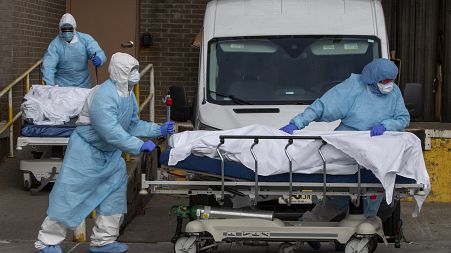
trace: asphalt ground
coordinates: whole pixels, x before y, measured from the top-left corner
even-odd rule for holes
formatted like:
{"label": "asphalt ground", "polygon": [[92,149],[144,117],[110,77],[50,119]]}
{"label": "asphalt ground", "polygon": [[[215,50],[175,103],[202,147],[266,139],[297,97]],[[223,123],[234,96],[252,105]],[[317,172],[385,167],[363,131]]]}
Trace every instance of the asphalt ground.
{"label": "asphalt ground", "polygon": [[[50,188],[46,188],[40,193],[33,195],[23,190],[22,183],[22,175],[19,171],[19,159],[8,159],[0,164],[0,252],[13,253],[22,253],[35,252],[33,244],[41,224],[45,216]],[[406,240],[402,244],[400,249],[395,249],[393,244],[386,247],[380,243],[376,252],[418,253],[423,252],[451,252],[451,203],[426,203],[419,218],[411,218],[413,203],[403,202],[402,207],[402,216],[404,223],[404,232]],[[173,245],[170,241],[175,229],[175,218],[168,214],[169,208],[175,204],[182,204],[187,202],[186,198],[174,196],[160,196],[151,197],[145,207],[145,212],[135,217],[122,232],[119,240],[128,243],[130,252],[142,253],[155,252],[173,252]],[[219,253],[232,252],[236,253],[247,252],[261,252],[276,253],[280,244],[274,242],[268,246],[248,246],[241,243],[219,245],[218,250],[212,251]],[[63,245],[64,252],[85,253],[89,252],[89,243],[74,243],[70,232],[68,236]],[[335,252],[331,243],[323,243],[321,252]],[[308,246],[304,245],[295,252],[313,252]],[[90,229],[92,220],[88,218],[87,223]],[[87,233],[89,238],[90,230],[88,229]],[[22,158],[27,155],[19,154]]]}

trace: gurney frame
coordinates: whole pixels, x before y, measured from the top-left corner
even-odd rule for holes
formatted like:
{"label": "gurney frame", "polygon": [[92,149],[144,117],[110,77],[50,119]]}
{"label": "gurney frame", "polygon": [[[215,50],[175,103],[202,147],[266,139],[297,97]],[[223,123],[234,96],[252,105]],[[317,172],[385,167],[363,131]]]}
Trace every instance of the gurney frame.
{"label": "gurney frame", "polygon": [[[282,197],[288,206],[293,205],[292,201],[299,195],[312,195],[322,200],[325,196],[349,196],[354,206],[359,208],[360,212],[349,214],[340,222],[285,222],[276,218],[272,220],[266,220],[255,218],[205,218],[200,217],[188,223],[185,230],[175,241],[175,252],[192,252],[209,249],[222,242],[241,241],[271,241],[294,242],[294,244],[281,244],[280,253],[291,253],[305,241],[317,240],[322,241],[334,241],[339,245],[346,245],[346,252],[374,252],[378,238],[387,243],[383,230],[381,219],[377,217],[364,218],[361,200],[363,196],[384,195],[384,190],[381,184],[375,183],[361,183],[361,169],[358,165],[357,183],[327,183],[327,161],[323,154],[322,149],[327,143],[319,136],[259,136],[221,135],[219,139],[219,143],[216,150],[221,161],[221,176],[191,171],[186,176],[187,181],[173,180],[163,176],[162,171],[170,169],[169,167],[153,168],[151,172],[153,178],[159,180],[148,180],[148,171],[142,173],[141,195],[147,194],[149,189],[152,194],[201,195],[213,195],[219,204],[223,206],[226,195],[248,196],[252,200],[253,206],[257,205],[261,197],[271,196]],[[259,140],[265,139],[278,140],[288,140],[284,150],[289,162],[289,182],[259,182],[258,173],[258,160],[254,152],[254,147],[259,144]],[[287,150],[295,140],[315,140],[323,141],[318,151],[323,163],[323,183],[306,183],[293,181],[292,158]],[[255,161],[255,176],[254,181],[248,181],[225,176],[225,159],[220,147],[229,139],[250,139],[254,141],[249,149]],[[424,184],[394,184],[394,198],[424,194]],[[194,179],[196,175],[207,176],[209,180],[198,181]],[[396,247],[400,246],[398,237]]]}

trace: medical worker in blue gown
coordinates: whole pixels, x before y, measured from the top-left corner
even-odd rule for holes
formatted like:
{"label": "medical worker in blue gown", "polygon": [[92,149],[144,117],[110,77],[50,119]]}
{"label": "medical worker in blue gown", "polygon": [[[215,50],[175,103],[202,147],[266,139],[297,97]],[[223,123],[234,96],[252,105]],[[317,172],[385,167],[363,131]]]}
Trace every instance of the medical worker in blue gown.
{"label": "medical worker in blue gown", "polygon": [[71,86],[85,88],[91,88],[91,79],[88,66],[89,59],[96,68],[103,65],[107,60],[104,52],[94,38],[87,34],[76,31],[76,22],[74,18],[71,14],[67,13],[62,16],[59,25],[59,34],[50,44],[43,58],[42,72],[44,81],[46,85]]}
{"label": "medical worker in blue gown", "polygon": [[[386,59],[375,59],[365,66],[361,74],[353,74],[347,79],[334,87],[327,92],[320,98],[316,100],[300,114],[296,116],[285,126],[280,129],[285,132],[291,134],[296,130],[300,130],[307,126],[313,121],[332,122],[332,121],[341,120],[340,125],[334,130],[341,131],[369,131],[370,136],[374,137],[382,135],[386,131],[400,131],[407,127],[410,121],[410,116],[405,106],[399,87],[393,83],[398,73],[398,69],[394,63]],[[332,219],[337,215],[347,210],[348,204],[348,197],[331,197],[326,200],[326,206],[322,205],[317,205],[311,212],[307,212],[304,216],[304,220],[315,221],[328,221]],[[366,217],[376,216],[383,197],[379,197],[375,199],[366,198],[364,202],[364,213]]]}
{"label": "medical worker in blue gown", "polygon": [[154,123],[142,121],[138,118],[138,107],[133,91],[133,87],[139,80],[138,61],[130,55],[122,53],[117,53],[112,56],[109,68],[110,79],[95,87],[88,97],[78,120],[77,127],[70,138],[60,173],[50,195],[49,204],[46,217],[39,232],[35,245],[39,253],[58,253],[62,252],[60,244],[65,238],[67,228],[74,229],[95,209],[98,215],[92,233],[90,245],[90,251],[95,253],[100,252],[116,253],[128,251],[127,245],[116,241],[123,216],[127,211],[126,191],[127,187],[127,174],[125,162],[121,156],[124,151],[135,155],[141,152],[153,150],[156,146],[151,140],[145,142],[134,136],[154,137],[167,136],[173,133],[173,122],[167,122],[160,126]]}

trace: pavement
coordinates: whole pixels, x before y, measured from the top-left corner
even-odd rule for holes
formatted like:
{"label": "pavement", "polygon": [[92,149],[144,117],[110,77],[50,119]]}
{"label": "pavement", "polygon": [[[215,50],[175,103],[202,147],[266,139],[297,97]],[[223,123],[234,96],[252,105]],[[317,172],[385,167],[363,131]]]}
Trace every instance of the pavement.
{"label": "pavement", "polygon": [[[19,171],[19,159],[8,159],[0,164],[0,253],[30,253],[34,252],[33,244],[45,215],[50,187],[34,196],[22,189],[22,175]],[[395,249],[393,245],[386,246],[379,244],[376,253],[387,252],[406,253],[435,252],[440,253],[451,252],[451,203],[425,203],[420,217],[413,219],[410,214],[413,210],[413,204],[408,202],[402,202],[402,216],[404,223],[404,232],[406,240],[399,249]],[[182,204],[187,202],[185,197],[155,195],[149,199],[142,214],[135,217],[122,232],[119,240],[129,244],[129,252],[138,253],[145,253],[173,252],[173,245],[170,241],[175,229],[175,218],[168,214],[169,207],[175,204]],[[220,245],[218,249],[212,252],[220,253],[231,252],[235,253],[258,252],[277,253],[280,243],[272,243],[267,246],[249,246],[238,243]],[[72,235],[68,232],[68,236],[63,245],[64,252],[83,253],[89,252],[89,243],[72,243]],[[332,244],[323,242],[321,252],[334,252]],[[313,252],[307,246],[303,246],[298,252]],[[92,220],[88,219],[88,227],[92,225]],[[27,154],[18,154],[23,158]]]}

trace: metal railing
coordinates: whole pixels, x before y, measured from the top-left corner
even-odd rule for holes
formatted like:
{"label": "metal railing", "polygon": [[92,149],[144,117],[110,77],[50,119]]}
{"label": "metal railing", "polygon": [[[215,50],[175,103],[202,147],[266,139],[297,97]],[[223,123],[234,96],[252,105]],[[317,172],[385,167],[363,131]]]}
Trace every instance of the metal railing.
{"label": "metal railing", "polygon": [[[22,81],[25,81],[25,90],[27,94],[30,87],[30,75],[32,71],[41,66],[42,62],[42,58],[33,65],[21,75],[4,88],[0,93],[0,98],[7,94],[8,94],[8,120],[5,125],[0,128],[0,135],[8,129],[9,129],[9,152],[8,157],[12,158],[14,155],[13,147],[14,145],[14,138],[13,134],[14,122],[21,117],[22,113],[20,111],[13,116],[13,88]],[[41,83],[42,83],[41,77],[39,78]]]}
{"label": "metal railing", "polygon": [[141,116],[141,112],[147,104],[148,106],[149,104],[149,120],[153,122],[154,122],[155,116],[155,94],[154,75],[154,71],[153,64],[148,64],[140,73],[140,77],[144,77],[149,71],[149,95],[144,99],[142,103],[140,103],[140,89],[141,85],[140,85],[143,79],[141,79],[139,83],[135,86],[134,91],[136,97],[137,103],[139,106],[139,112]]}

